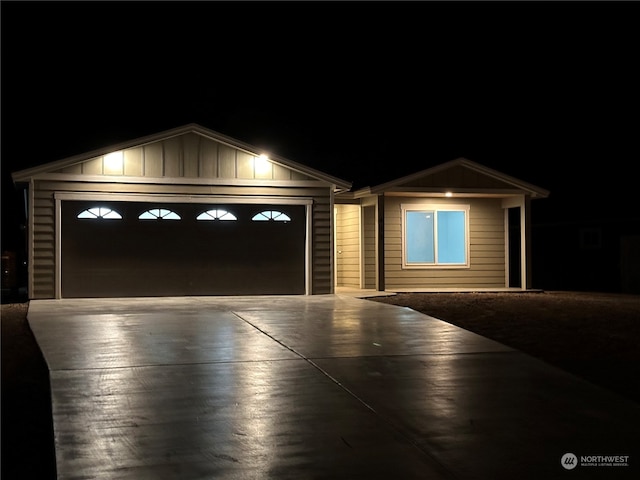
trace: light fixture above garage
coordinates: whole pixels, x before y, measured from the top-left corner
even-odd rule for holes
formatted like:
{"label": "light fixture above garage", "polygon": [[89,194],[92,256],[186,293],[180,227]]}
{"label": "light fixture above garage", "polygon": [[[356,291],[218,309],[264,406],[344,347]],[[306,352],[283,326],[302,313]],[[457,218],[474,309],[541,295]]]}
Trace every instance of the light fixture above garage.
{"label": "light fixture above garage", "polygon": [[124,158],[123,151],[116,151],[105,155],[104,158],[104,167],[105,173],[122,173]]}
{"label": "light fixture above garage", "polygon": [[446,191],[445,193],[445,197],[452,197],[453,195],[454,194],[450,191]]}
{"label": "light fixture above garage", "polygon": [[254,162],[255,168],[255,173],[258,175],[263,175],[269,173],[271,170],[271,163],[268,156],[264,154],[262,154],[256,157]]}

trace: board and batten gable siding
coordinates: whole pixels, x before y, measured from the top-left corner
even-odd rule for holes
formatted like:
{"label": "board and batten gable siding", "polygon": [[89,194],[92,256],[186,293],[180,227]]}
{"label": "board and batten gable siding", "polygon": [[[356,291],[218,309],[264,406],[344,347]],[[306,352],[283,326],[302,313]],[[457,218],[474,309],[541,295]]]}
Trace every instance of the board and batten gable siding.
{"label": "board and batten gable siding", "polygon": [[430,174],[402,184],[402,187],[419,189],[422,188],[450,188],[453,184],[457,188],[462,189],[466,188],[471,189],[512,189],[513,186],[500,180],[462,166],[455,166],[442,171]]}
{"label": "board and batten gable siding", "polygon": [[336,285],[346,287],[360,288],[360,205],[336,205],[336,221],[335,225],[336,233]]}
{"label": "board and batten gable siding", "polygon": [[[446,199],[435,199],[400,197],[385,197],[385,270],[386,288],[390,290],[408,288],[501,288],[505,286],[505,226],[504,213],[500,199],[472,198]],[[402,269],[402,237],[401,204],[430,204],[469,204],[469,254],[470,266],[466,268],[440,268],[436,267],[421,269]]]}
{"label": "board and batten gable siding", "polygon": [[[124,150],[124,160],[121,168],[116,169],[102,156],[90,159],[41,176],[32,181],[29,188],[31,216],[29,226],[31,231],[30,272],[30,299],[56,298],[56,194],[71,193],[90,196],[108,193],[123,195],[159,196],[184,197],[189,201],[213,204],[218,201],[223,204],[225,196],[240,198],[268,198],[277,201],[278,197],[304,202],[311,199],[312,206],[310,254],[311,264],[311,294],[327,294],[333,292],[333,277],[332,254],[333,247],[332,224],[333,195],[331,186],[282,165],[272,164],[266,170],[255,168],[255,156],[192,133],[134,148]],[[259,182],[241,182],[244,180],[262,180]]]}
{"label": "board and batten gable siding", "polygon": [[161,177],[178,178],[213,178],[271,180],[313,180],[307,175],[274,163],[269,164],[266,169],[255,167],[255,156],[248,153],[194,133],[188,133],[179,136],[137,147],[123,150],[123,163],[115,167],[105,160],[106,154],[60,169],[54,173],[82,175],[104,175],[161,178]]}

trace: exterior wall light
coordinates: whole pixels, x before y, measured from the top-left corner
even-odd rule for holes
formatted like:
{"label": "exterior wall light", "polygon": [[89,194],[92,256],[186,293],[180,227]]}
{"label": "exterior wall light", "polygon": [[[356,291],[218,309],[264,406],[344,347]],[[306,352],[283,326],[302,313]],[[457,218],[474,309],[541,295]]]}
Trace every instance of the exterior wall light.
{"label": "exterior wall light", "polygon": [[262,154],[256,157],[254,162],[256,175],[263,175],[269,173],[271,170],[271,164],[267,155]]}
{"label": "exterior wall light", "polygon": [[445,197],[451,197],[453,196],[452,192],[448,191],[446,192],[445,193]]}
{"label": "exterior wall light", "polygon": [[105,174],[122,174],[123,170],[124,158],[123,151],[117,151],[108,154],[104,156],[104,168]]}

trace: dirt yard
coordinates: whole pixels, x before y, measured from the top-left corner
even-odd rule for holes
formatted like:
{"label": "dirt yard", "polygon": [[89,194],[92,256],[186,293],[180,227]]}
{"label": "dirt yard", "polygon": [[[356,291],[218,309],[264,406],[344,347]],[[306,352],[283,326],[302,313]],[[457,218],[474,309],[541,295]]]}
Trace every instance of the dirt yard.
{"label": "dirt yard", "polygon": [[[490,338],[532,355],[640,403],[640,296],[561,292],[540,293],[486,293],[402,294],[395,296],[373,298],[369,300],[408,307]],[[2,405],[2,479],[18,479],[35,478],[42,480],[56,479],[49,383],[47,367],[26,320],[28,303],[2,304],[1,317]]]}
{"label": "dirt yard", "polygon": [[640,403],[640,296],[574,292],[543,292],[539,293],[486,293],[400,294],[395,296],[371,298],[375,301],[408,307],[492,339],[531,355]]}
{"label": "dirt yard", "polygon": [[28,303],[2,304],[1,315],[1,409],[2,442],[1,447],[1,479],[33,479],[56,480],[54,442],[52,420],[48,369],[26,320]]}

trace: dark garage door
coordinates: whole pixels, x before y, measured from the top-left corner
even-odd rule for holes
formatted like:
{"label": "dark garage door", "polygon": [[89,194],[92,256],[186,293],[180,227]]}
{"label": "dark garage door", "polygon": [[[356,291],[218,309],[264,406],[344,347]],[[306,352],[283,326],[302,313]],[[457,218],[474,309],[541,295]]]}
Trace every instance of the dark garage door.
{"label": "dark garage door", "polygon": [[62,297],[100,297],[275,294],[305,294],[305,207],[300,205],[178,204],[154,204],[148,203],[63,201],[62,206],[62,269]]}

